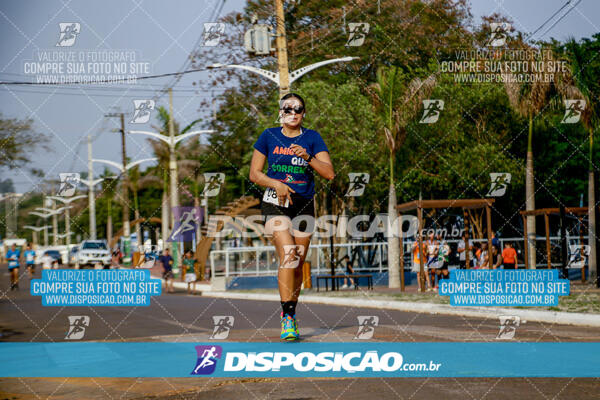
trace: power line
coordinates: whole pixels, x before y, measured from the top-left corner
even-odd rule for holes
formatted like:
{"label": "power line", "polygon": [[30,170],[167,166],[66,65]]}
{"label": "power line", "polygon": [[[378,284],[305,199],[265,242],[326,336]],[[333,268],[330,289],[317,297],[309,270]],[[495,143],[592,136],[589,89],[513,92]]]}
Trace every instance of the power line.
{"label": "power line", "polygon": [[[30,85],[34,86],[37,85],[44,86],[73,85],[96,85],[100,83],[98,83],[75,81],[77,82],[64,82],[60,83],[56,82],[42,82],[16,81],[0,81],[0,85]],[[134,79],[139,80],[153,79],[165,77],[178,75],[182,75],[195,72],[200,72],[210,70],[207,68],[198,68],[179,72],[159,74],[137,77]],[[114,83],[122,82],[131,84],[130,80],[126,79],[120,79],[109,82]]]}
{"label": "power line", "polygon": [[[574,0],[567,0],[561,7],[548,18],[535,30],[526,37],[525,40],[527,40],[532,37],[548,23],[566,7]],[[565,16],[571,11],[569,9],[555,24],[550,27],[550,29]],[[579,0],[578,3],[581,1],[582,0]]]}
{"label": "power line", "polygon": [[[156,103],[166,92],[169,88],[173,88],[179,81],[182,75],[179,74],[174,76],[174,78],[170,82],[163,86],[162,90],[158,91],[153,98]],[[204,32],[201,32],[200,36],[199,36],[191,50],[190,55],[186,59],[183,64],[179,69],[179,71],[186,70],[191,63],[191,56],[200,45],[204,38]],[[219,16],[224,4],[226,0],[216,0],[222,2],[217,12],[217,5],[213,9],[213,13],[211,16],[210,21],[214,21],[215,17]]]}
{"label": "power line", "polygon": [[580,0],[578,0],[577,3],[576,3],[569,9],[553,24],[542,34],[542,36],[549,32],[549,31],[563,19],[582,1]]}

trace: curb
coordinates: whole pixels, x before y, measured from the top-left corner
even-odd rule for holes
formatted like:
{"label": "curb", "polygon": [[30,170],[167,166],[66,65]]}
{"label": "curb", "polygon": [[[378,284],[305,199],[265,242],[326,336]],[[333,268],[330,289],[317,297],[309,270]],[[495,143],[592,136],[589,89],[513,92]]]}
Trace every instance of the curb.
{"label": "curb", "polygon": [[[561,312],[530,310],[507,308],[465,306],[459,308],[443,304],[422,303],[387,300],[369,300],[346,298],[337,298],[306,295],[301,297],[301,301],[307,303],[340,306],[345,306],[365,308],[388,309],[409,312],[450,315],[481,318],[496,318],[502,315],[520,316],[521,320],[566,325],[600,327],[600,314],[592,314]],[[203,291],[202,295],[207,297],[262,301],[280,301],[279,295],[275,294],[240,293]]]}

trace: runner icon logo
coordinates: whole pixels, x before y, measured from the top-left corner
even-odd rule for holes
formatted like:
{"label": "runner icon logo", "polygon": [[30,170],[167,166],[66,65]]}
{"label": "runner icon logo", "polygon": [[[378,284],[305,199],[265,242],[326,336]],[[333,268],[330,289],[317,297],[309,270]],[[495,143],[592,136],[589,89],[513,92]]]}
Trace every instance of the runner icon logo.
{"label": "runner icon logo", "polygon": [[202,196],[213,197],[219,195],[221,185],[224,183],[225,177],[225,173],[204,173],[205,184]]}
{"label": "runner icon logo", "polygon": [[[509,340],[514,338],[517,326],[520,326],[521,320],[519,316],[499,316],[500,324],[500,329],[496,339],[501,340]],[[523,324],[527,321],[522,321]]]}
{"label": "runner icon logo", "polygon": [[364,42],[367,35],[370,29],[370,23],[348,23],[348,27],[349,35],[348,39],[345,45],[347,47],[356,47],[361,46]]}
{"label": "runner icon logo", "polygon": [[85,333],[85,329],[89,326],[90,320],[90,316],[68,316],[69,324],[69,329],[67,334],[65,338],[67,340],[78,340],[83,338]]}
{"label": "runner icon logo", "polygon": [[225,25],[224,23],[204,23],[204,31],[203,36],[204,46],[212,47],[217,46],[220,42],[222,36],[224,35]]}
{"label": "runner icon logo", "polygon": [[59,23],[60,34],[59,39],[55,47],[70,47],[74,45],[77,36],[80,32],[80,23]]}
{"label": "runner icon logo", "polygon": [[504,195],[508,186],[511,181],[511,173],[490,173],[491,185],[490,189],[486,195],[488,197],[500,197]]}
{"label": "runner icon logo", "polygon": [[432,124],[438,121],[440,113],[444,108],[444,100],[427,99],[423,101],[424,110],[423,115],[419,122],[425,124]]}
{"label": "runner icon logo", "polygon": [[155,100],[133,100],[134,106],[134,114],[130,123],[136,124],[140,124],[147,123],[150,118],[151,112],[155,107]]}
{"label": "runner icon logo", "polygon": [[508,35],[507,33],[511,30],[511,24],[503,22],[504,23],[490,23],[490,30],[491,28],[490,38],[488,42],[488,46],[493,47],[505,46]]}
{"label": "runner icon logo", "polygon": [[280,268],[289,268],[291,269],[299,267],[300,259],[304,254],[304,245],[284,245],[284,256],[283,261]]}
{"label": "runner icon logo", "polygon": [[357,316],[358,322],[359,327],[356,335],[354,339],[364,340],[368,340],[372,338],[376,327],[378,326],[379,318],[378,316]]}
{"label": "runner icon logo", "polygon": [[576,244],[569,246],[569,251],[570,255],[568,265],[567,263],[567,268],[582,268],[586,265],[587,259],[590,253],[590,245],[582,245]]}
{"label": "runner icon logo", "polygon": [[368,184],[370,177],[369,173],[348,173],[350,184],[347,193],[344,195],[347,197],[357,197],[362,196],[366,187],[366,184]]}
{"label": "runner icon logo", "polygon": [[571,124],[578,123],[580,119],[581,115],[584,110],[586,106],[586,101],[582,99],[565,99],[565,113],[561,123],[566,124]]}
{"label": "runner icon logo", "polygon": [[57,193],[57,196],[64,197],[72,197],[75,193],[78,185],[80,181],[80,173],[60,173],[59,175],[61,184]]}
{"label": "runner icon logo", "polygon": [[233,316],[213,316],[214,326],[213,332],[209,339],[218,339],[216,340],[226,339],[229,335],[230,331],[233,327],[235,320]]}
{"label": "runner icon logo", "polygon": [[173,230],[167,241],[170,242],[186,242],[193,241],[194,234],[202,221],[201,207],[173,207],[173,212],[175,223]]}
{"label": "runner icon logo", "polygon": [[204,345],[202,346],[195,346],[196,351],[198,357],[196,365],[194,369],[191,373],[191,375],[208,375],[212,374],[215,370],[217,365],[217,360],[221,358],[222,354],[222,346],[208,346]]}

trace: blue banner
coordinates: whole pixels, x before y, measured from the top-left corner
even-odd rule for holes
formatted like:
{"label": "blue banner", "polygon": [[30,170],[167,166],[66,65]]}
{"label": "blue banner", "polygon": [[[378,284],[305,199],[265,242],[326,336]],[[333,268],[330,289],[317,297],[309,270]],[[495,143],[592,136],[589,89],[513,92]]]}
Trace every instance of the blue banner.
{"label": "blue banner", "polygon": [[150,306],[151,296],[157,296],[161,294],[161,280],[152,278],[148,269],[83,270],[77,270],[60,269],[56,270],[42,270],[42,279],[31,279],[30,295],[42,297],[42,305],[48,306]]}
{"label": "blue banner", "polygon": [[59,343],[0,343],[0,377],[600,377],[600,365],[598,358],[600,343],[392,343],[386,342],[354,343],[317,343],[307,342],[285,343],[216,342],[210,343],[166,343],[162,342],[134,343],[63,342]]}
{"label": "blue banner", "polygon": [[498,269],[494,270],[484,269],[462,270],[450,270],[450,279],[441,280],[439,284],[439,296],[450,296],[450,305],[455,306],[558,306],[559,296],[566,296],[570,294],[570,281],[566,279],[559,279],[558,269],[536,270],[506,270]]}

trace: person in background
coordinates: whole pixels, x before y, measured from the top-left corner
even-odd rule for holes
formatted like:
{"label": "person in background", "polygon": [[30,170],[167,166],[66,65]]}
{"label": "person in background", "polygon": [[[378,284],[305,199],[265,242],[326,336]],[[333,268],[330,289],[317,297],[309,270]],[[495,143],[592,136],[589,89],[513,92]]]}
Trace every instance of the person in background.
{"label": "person in background", "polygon": [[428,268],[427,273],[429,275],[427,279],[430,284],[426,291],[432,291],[434,290],[433,286],[435,286],[435,273],[436,267],[438,260],[439,242],[435,238],[435,234],[432,228],[428,233],[428,239],[426,243],[427,259],[426,267]]}
{"label": "person in background", "polygon": [[18,284],[20,263],[19,262],[21,254],[19,249],[17,249],[16,245],[12,244],[10,249],[6,254],[6,258],[8,262],[8,269],[10,274],[11,288],[10,286],[11,291],[14,290],[18,290],[19,288]]}
{"label": "person in background", "polygon": [[193,257],[193,253],[190,249],[190,251],[186,252],[184,256],[183,265],[185,272],[184,278],[187,283],[187,293],[192,295],[195,291],[197,277],[195,273],[195,261],[196,261]]}
{"label": "person in background", "polygon": [[29,273],[30,278],[33,278],[33,276],[35,272],[35,258],[36,254],[32,247],[30,243],[28,243],[26,247],[26,249],[24,253],[26,265]]}
{"label": "person in background", "polygon": [[497,236],[497,234],[495,230],[492,230],[492,246],[494,246],[500,249],[500,242]]}
{"label": "person in background", "polygon": [[[346,254],[343,258],[345,261],[346,268],[345,273],[345,275],[349,275],[354,274],[354,271],[352,266],[352,262],[350,261],[350,257]],[[354,278],[344,278],[344,283],[342,287],[341,288],[343,289],[355,286]],[[348,284],[348,279],[349,279],[350,283],[350,287]]]}
{"label": "person in background", "polygon": [[492,246],[492,256],[490,264],[491,264],[491,269],[496,269],[501,267],[503,261],[502,257],[500,253],[499,247],[495,246]]}
{"label": "person in background", "polygon": [[479,259],[479,268],[484,268],[486,269],[490,267],[490,259],[488,249],[488,244],[489,243],[485,242],[481,244],[481,251]]}
{"label": "person in background", "polygon": [[160,258],[163,268],[163,278],[165,282],[165,290],[168,292],[173,292],[173,274],[172,269],[173,263],[173,259],[171,256],[168,248],[166,248]]}
{"label": "person in background", "polygon": [[[426,245],[424,242],[421,251],[418,250],[418,245],[419,243],[418,238],[412,243],[412,266],[411,270],[417,274],[417,278],[418,290],[421,291],[420,282],[420,263],[421,257],[425,257],[426,251]],[[425,266],[424,264],[424,271],[427,284],[427,288],[431,287],[431,284],[429,276],[427,273],[427,267],[424,259]]]}
{"label": "person in background", "polygon": [[448,244],[442,236],[438,233],[437,239],[439,244],[438,249],[438,262],[437,267],[435,271],[437,278],[437,282],[433,290],[437,290],[441,279],[449,279],[449,272],[448,267],[449,261],[449,257],[451,250]]}
{"label": "person in background", "polygon": [[[457,251],[459,254],[459,265],[460,269],[466,269],[466,250],[465,248],[466,232],[463,231],[462,235],[462,239],[458,243]],[[468,241],[468,245],[469,261],[471,265],[473,261],[473,255],[472,251],[474,247],[473,246],[473,242],[470,238]]]}
{"label": "person in background", "polygon": [[53,258],[46,253],[44,253],[41,258],[42,268],[45,269],[51,269],[52,267],[53,262]]}
{"label": "person in background", "polygon": [[474,253],[473,264],[473,268],[477,269],[480,268],[480,262],[482,250],[481,245],[482,244],[478,242],[474,242]]}
{"label": "person in background", "polygon": [[113,267],[117,267],[119,266],[122,255],[122,254],[118,246],[116,244],[115,247],[113,249],[111,257],[111,266]]}
{"label": "person in background", "polygon": [[505,242],[504,246],[504,250],[502,252],[502,256],[504,269],[516,269],[518,264],[517,253],[510,242]]}

